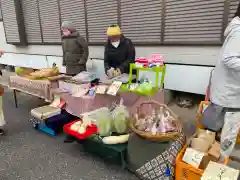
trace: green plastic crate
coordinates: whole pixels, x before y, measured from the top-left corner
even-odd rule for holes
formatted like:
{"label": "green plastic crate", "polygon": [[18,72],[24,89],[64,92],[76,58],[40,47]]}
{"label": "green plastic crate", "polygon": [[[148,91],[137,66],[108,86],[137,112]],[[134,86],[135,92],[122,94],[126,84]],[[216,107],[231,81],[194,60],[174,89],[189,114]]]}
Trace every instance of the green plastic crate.
{"label": "green plastic crate", "polygon": [[96,155],[110,162],[121,165],[122,168],[125,168],[126,166],[127,145],[127,143],[123,144],[110,145],[104,144],[103,144],[101,139],[97,136],[99,135],[94,135],[80,142],[82,144],[85,151]]}
{"label": "green plastic crate", "polygon": [[[129,78],[129,82],[127,84],[123,84],[120,89],[121,92],[132,92],[138,94],[140,96],[151,96],[155,94],[158,90],[159,88],[163,88],[164,81],[166,69],[166,67],[165,65],[158,67],[147,68],[135,66],[137,65],[133,63],[131,64],[130,65]],[[129,90],[128,87],[131,83],[132,85],[132,73],[135,68],[137,74],[136,75],[136,79],[139,80],[139,72],[142,71],[151,71],[156,73],[155,81],[155,85],[157,85],[151,89],[152,90],[141,92],[137,90]],[[162,73],[161,79],[160,86],[158,86],[159,82],[159,73]]]}

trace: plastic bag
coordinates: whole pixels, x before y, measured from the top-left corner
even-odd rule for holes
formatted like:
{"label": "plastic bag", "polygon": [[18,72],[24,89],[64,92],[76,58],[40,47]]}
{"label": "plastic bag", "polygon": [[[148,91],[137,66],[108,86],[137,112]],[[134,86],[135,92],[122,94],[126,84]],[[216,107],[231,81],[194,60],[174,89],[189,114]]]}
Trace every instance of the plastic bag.
{"label": "plastic bag", "polygon": [[95,73],[91,72],[84,71],[82,72],[81,72],[72,78],[74,80],[80,82],[90,82],[98,77],[97,76]]}
{"label": "plastic bag", "polygon": [[98,128],[98,131],[100,136],[110,136],[112,132],[112,126],[113,128],[112,120],[112,116],[110,110],[107,108],[105,107],[83,115],[85,117],[82,119],[87,119],[85,118],[91,119],[92,123],[96,124]]}
{"label": "plastic bag", "polygon": [[139,93],[143,94],[147,94],[151,93],[151,92],[153,88],[153,84],[152,83],[144,82],[138,86],[137,91]]}
{"label": "plastic bag", "polygon": [[119,105],[116,107],[115,108],[112,112],[113,120],[113,124],[114,128],[117,133],[122,134],[126,133],[128,129],[128,125],[130,116],[128,111],[126,107],[123,104],[123,100],[121,100]]}
{"label": "plastic bag", "polygon": [[200,123],[206,128],[212,131],[217,132],[223,127],[224,123],[225,109],[223,107],[216,105],[212,103],[210,104],[209,104],[205,110],[204,110],[202,118],[200,119]]}

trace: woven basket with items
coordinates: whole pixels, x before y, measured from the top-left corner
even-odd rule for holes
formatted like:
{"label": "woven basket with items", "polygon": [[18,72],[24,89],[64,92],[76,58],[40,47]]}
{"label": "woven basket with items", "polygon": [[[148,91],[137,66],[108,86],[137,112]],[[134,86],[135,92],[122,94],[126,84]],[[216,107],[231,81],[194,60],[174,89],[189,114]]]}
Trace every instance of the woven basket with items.
{"label": "woven basket with items", "polygon": [[158,103],[159,102],[153,101],[149,101],[141,103],[139,107],[137,107],[137,113],[136,113],[134,118],[133,119],[130,123],[130,127],[135,133],[144,138],[154,141],[166,141],[176,139],[182,131],[182,126],[179,120],[178,116],[175,115],[166,105]]}
{"label": "woven basket with items", "polygon": [[27,77],[29,79],[35,80],[40,79],[45,79],[49,77],[57,76],[59,73],[59,71],[57,67],[52,67],[54,68],[44,68],[40,70],[30,73]]}
{"label": "woven basket with items", "polygon": [[34,71],[34,69],[30,68],[18,67],[20,68],[16,68],[16,74],[21,77],[25,77],[32,80],[45,79],[46,79],[57,76],[58,74],[59,76],[59,71],[57,67],[48,68],[44,68],[39,70]]}

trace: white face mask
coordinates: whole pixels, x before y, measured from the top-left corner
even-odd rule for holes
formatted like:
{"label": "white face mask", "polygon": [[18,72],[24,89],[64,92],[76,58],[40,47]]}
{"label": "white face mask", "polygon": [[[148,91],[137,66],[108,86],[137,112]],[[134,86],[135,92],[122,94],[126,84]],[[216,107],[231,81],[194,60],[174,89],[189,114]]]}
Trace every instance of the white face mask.
{"label": "white face mask", "polygon": [[121,41],[118,41],[110,43],[116,48],[119,46],[120,42]]}

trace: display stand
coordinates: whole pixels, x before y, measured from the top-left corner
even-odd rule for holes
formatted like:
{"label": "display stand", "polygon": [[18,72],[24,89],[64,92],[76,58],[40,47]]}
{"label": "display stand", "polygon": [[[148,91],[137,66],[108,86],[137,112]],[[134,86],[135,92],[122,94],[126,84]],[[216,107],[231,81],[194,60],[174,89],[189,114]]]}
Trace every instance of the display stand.
{"label": "display stand", "polygon": [[[159,89],[163,88],[165,75],[166,70],[166,66],[165,65],[157,67],[157,66],[150,68],[140,67],[133,63],[131,64],[130,65],[129,78],[129,82],[126,84],[124,84],[122,85],[120,90],[123,92],[130,92],[128,91],[138,94],[136,95],[145,96],[151,96],[155,94]],[[149,91],[144,92],[140,92],[136,90],[129,90],[128,86],[131,84],[132,84],[133,76],[133,70],[136,70],[136,80],[139,80],[139,72],[142,71],[155,72],[155,87],[154,87]],[[160,86],[159,85],[159,73],[162,73],[161,77]]]}

